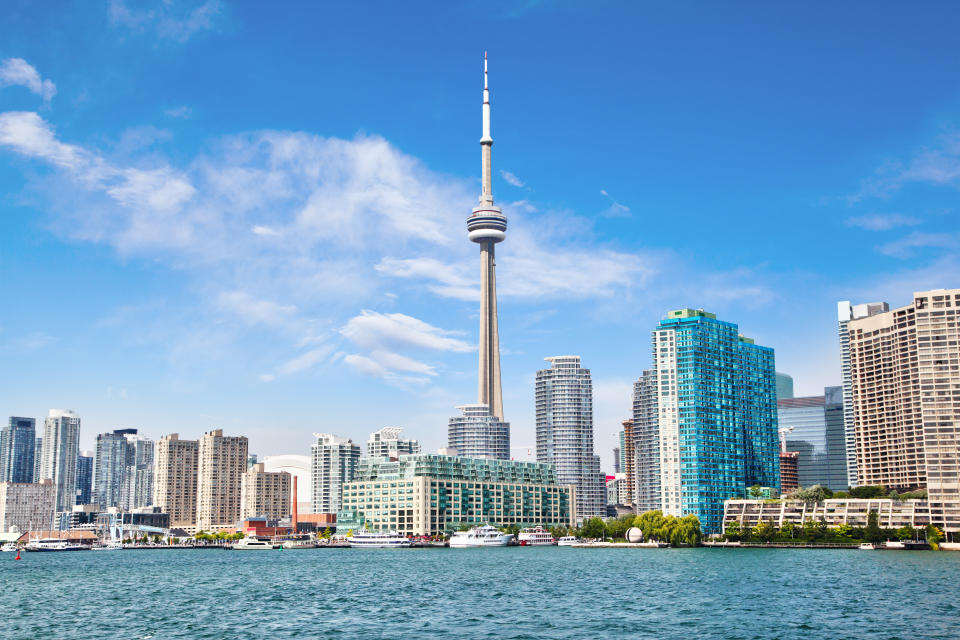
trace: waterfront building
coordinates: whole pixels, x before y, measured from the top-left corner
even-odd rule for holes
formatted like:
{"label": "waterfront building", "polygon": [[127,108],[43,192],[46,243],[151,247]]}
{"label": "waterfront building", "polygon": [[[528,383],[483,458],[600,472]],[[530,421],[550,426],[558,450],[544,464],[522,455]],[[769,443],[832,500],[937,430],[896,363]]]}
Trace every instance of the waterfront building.
{"label": "waterfront building", "polygon": [[960,531],[960,349],[960,289],[938,289],[914,293],[912,304],[849,321],[847,326],[856,444],[858,482],[862,485],[881,485],[895,490],[927,489],[932,521],[949,532]]}
{"label": "waterfront building", "polygon": [[456,407],[461,411],[461,415],[450,418],[448,426],[448,445],[460,455],[467,457],[488,457],[506,460],[510,458],[510,425],[490,413],[489,407],[485,404],[473,404]]}
{"label": "waterfront building", "polygon": [[730,499],[724,505],[723,529],[732,522],[738,522],[742,527],[751,528],[763,521],[780,528],[787,522],[800,528],[808,519],[817,522],[824,521],[830,528],[845,525],[853,527],[867,527],[870,512],[878,513],[879,527],[893,529],[909,526],[916,528],[923,528],[932,523],[929,503],[925,500],[862,499],[844,498],[840,499],[829,499],[815,503],[806,503],[800,500]]}
{"label": "waterfront building", "polygon": [[103,509],[121,505],[126,477],[126,469],[128,456],[126,435],[133,435],[137,433],[137,429],[117,429],[110,433],[99,434],[96,439],[93,486],[93,502]]}
{"label": "waterfront building", "polygon": [[842,400],[844,409],[845,448],[847,457],[848,486],[855,487],[859,485],[858,476],[856,446],[856,434],[853,395],[853,386],[848,325],[850,321],[864,318],[889,311],[889,305],[885,302],[875,302],[853,305],[848,301],[840,301],[838,305],[838,332],[841,355],[841,376],[843,392]]}
{"label": "waterfront building", "polygon": [[654,370],[645,370],[634,384],[633,391],[633,424],[635,460],[634,464],[635,486],[634,490],[636,511],[641,513],[662,508],[660,490],[660,447],[657,417],[657,377]]}
{"label": "waterfront building", "polygon": [[[822,396],[778,399],[778,423],[780,431],[783,435],[785,450],[798,453],[797,464],[798,482],[801,487],[820,485],[835,491],[846,490],[848,486],[846,440],[843,416],[842,387],[826,387]],[[783,493],[788,490],[781,487]]]}
{"label": "waterfront building", "polygon": [[52,479],[56,494],[56,511],[69,511],[75,500],[76,478],[76,462],[77,458],[80,426],[80,417],[74,412],[69,410],[51,409],[45,419],[39,480]]}
{"label": "waterfront building", "polygon": [[624,500],[620,504],[631,506],[635,506],[636,475],[636,454],[635,447],[636,443],[634,423],[633,419],[627,419],[622,422],[623,428],[620,433],[621,435],[621,448],[622,454],[621,467],[621,471],[624,475]]}
{"label": "waterfront building", "polygon": [[81,505],[90,504],[92,497],[93,468],[94,458],[94,452],[90,451],[83,451],[77,456],[76,491],[75,505]]}
{"label": "waterfront building", "polygon": [[37,437],[35,441],[34,456],[34,464],[32,482],[40,482],[40,469],[42,458],[42,437]]}
{"label": "waterfront building", "polygon": [[248,439],[244,436],[223,436],[223,429],[215,429],[204,434],[199,440],[197,482],[197,527],[202,530],[234,527],[240,516],[240,500],[242,476],[245,472],[248,452]]}
{"label": "waterfront building", "polygon": [[35,422],[34,418],[16,417],[10,417],[7,426],[0,430],[0,482],[29,483],[34,481],[34,474],[36,435]]}
{"label": "waterfront building", "polygon": [[461,526],[488,523],[495,526],[571,526],[575,520],[573,487],[559,485],[552,465],[528,462],[431,454],[416,454],[402,457],[395,461],[385,461],[379,458],[364,458],[358,465],[356,479],[344,485],[342,510],[337,517],[337,529],[342,532],[364,524],[374,530],[394,530],[407,535],[436,535],[453,531]]}
{"label": "waterfront building", "polygon": [[154,492],[153,504],[163,512],[170,514],[170,526],[175,528],[194,529],[196,524],[199,442],[195,440],[181,440],[177,433],[161,437],[156,443],[153,486]]}
{"label": "waterfront building", "polygon": [[291,475],[286,472],[269,472],[265,470],[265,463],[257,463],[243,474],[241,486],[241,506],[240,510],[242,519],[259,518],[265,518],[269,520],[285,520],[291,516]]}
{"label": "waterfront building", "polygon": [[401,455],[421,453],[421,446],[418,440],[399,438],[403,428],[393,427],[385,427],[371,434],[367,442],[367,457],[379,457],[391,459],[396,459]]}
{"label": "waterfront building", "polygon": [[580,367],[580,356],[556,356],[545,359],[552,367],[537,372],[535,386],[537,462],[555,465],[558,484],[575,486],[576,514],[579,520],[605,516],[605,477],[600,470],[599,457],[594,454],[592,387],[590,370]]}
{"label": "waterfront building", "polygon": [[799,488],[799,473],[798,469],[799,461],[799,453],[794,451],[781,451],[779,455],[780,463],[781,493],[787,494]]}
{"label": "waterfront building", "polygon": [[296,505],[301,517],[305,514],[312,511],[311,456],[295,454],[280,454],[262,458],[264,470],[271,473],[284,472],[289,474],[292,482],[296,480],[295,488],[297,488]]}
{"label": "waterfront building", "polygon": [[653,332],[653,352],[660,461],[661,510],[667,515],[697,515],[706,534],[720,531],[724,499],[744,494],[746,487],[757,485],[779,490],[779,442],[776,411],[774,352],[739,334],[737,324],[718,320],[714,314],[700,310],[683,309],[670,312]]}
{"label": "waterfront building", "polygon": [[777,400],[792,398],[794,397],[794,383],[793,379],[790,375],[779,372],[775,372],[776,386],[776,394]]}
{"label": "waterfront building", "polygon": [[124,486],[121,498],[121,507],[128,512],[139,508],[148,507],[153,504],[153,488],[155,448],[155,442],[151,439],[141,435],[127,434],[125,438],[127,442],[127,458],[125,468]]}
{"label": "waterfront building", "polygon": [[340,511],[343,488],[344,484],[353,480],[361,457],[361,448],[350,439],[336,436],[332,434],[314,433],[317,442],[312,447],[312,513],[336,513]]}
{"label": "waterfront building", "polygon": [[0,482],[0,532],[8,532],[14,529],[23,532],[51,527],[54,519],[56,500],[56,487],[52,480],[48,479],[38,483],[24,483]]}

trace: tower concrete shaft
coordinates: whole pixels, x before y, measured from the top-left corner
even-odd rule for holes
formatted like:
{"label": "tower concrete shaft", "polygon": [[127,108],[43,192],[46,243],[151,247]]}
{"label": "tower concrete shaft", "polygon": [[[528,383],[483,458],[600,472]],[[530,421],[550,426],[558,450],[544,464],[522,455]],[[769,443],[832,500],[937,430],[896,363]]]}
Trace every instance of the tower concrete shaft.
{"label": "tower concrete shaft", "polygon": [[483,118],[483,131],[481,140],[482,158],[482,188],[478,203],[467,222],[469,239],[481,246],[481,304],[479,346],[478,403],[487,405],[492,416],[503,419],[495,271],[495,244],[504,240],[507,221],[501,210],[494,202],[492,191],[492,138],[490,132],[490,108],[486,53],[484,63],[484,84],[482,114]]}

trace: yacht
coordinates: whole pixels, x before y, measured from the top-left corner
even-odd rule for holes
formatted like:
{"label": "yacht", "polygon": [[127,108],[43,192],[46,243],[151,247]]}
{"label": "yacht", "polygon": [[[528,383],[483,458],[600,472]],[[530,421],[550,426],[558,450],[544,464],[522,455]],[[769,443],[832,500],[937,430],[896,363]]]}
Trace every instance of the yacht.
{"label": "yacht", "polygon": [[454,533],[449,542],[449,547],[454,548],[489,547],[498,547],[507,546],[513,538],[513,534],[504,534],[495,527],[488,525],[475,527],[468,530]]}
{"label": "yacht", "polygon": [[877,546],[873,544],[869,543],[863,543],[858,546],[859,550],[876,550]]}
{"label": "yacht", "polygon": [[558,540],[557,545],[560,546],[573,546],[581,542],[577,537],[573,536],[563,536]]}
{"label": "yacht", "polygon": [[56,538],[31,539],[25,547],[26,551],[37,552],[68,551],[85,550],[89,548],[80,544],[71,544],[64,540]]}
{"label": "yacht", "polygon": [[261,540],[255,537],[249,536],[230,546],[233,550],[273,550],[277,546],[270,542]]}
{"label": "yacht", "polygon": [[537,546],[554,545],[556,541],[551,533],[546,529],[540,526],[521,530],[518,536],[518,540],[521,546]]}
{"label": "yacht", "polygon": [[361,529],[351,536],[347,537],[347,541],[351,548],[406,548],[411,546],[411,540],[401,535],[394,531],[382,531],[376,532],[365,529]]}
{"label": "yacht", "polygon": [[9,542],[4,544],[0,548],[0,552],[14,552],[18,550],[18,545],[14,542]]}
{"label": "yacht", "polygon": [[108,550],[123,550],[123,543],[116,541],[111,541],[92,546],[91,550],[105,551]]}

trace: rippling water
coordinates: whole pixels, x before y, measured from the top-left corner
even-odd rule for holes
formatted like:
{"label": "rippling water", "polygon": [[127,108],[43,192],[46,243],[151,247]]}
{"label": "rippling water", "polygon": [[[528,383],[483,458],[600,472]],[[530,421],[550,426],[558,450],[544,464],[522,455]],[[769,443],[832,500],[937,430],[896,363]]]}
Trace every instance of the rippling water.
{"label": "rippling water", "polygon": [[547,548],[362,550],[336,549],[241,552],[172,550],[26,554],[16,563],[10,553],[0,554],[0,638],[246,639],[255,638],[639,638],[887,638],[960,638],[960,553],[701,549],[672,550]]}

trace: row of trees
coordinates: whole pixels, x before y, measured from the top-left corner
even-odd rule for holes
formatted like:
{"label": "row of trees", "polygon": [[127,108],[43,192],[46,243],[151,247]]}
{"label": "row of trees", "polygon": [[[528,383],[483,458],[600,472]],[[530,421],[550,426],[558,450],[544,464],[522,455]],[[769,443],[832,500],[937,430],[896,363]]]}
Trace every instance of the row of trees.
{"label": "row of trees", "polygon": [[222,530],[214,533],[208,533],[202,530],[197,532],[194,536],[195,540],[206,542],[218,542],[237,541],[243,539],[246,535],[240,532],[228,533]]}
{"label": "row of trees", "polygon": [[900,501],[911,499],[927,499],[927,492],[922,490],[900,493],[894,490],[888,491],[884,486],[866,486],[854,487],[847,491],[833,491],[828,488],[817,485],[805,489],[800,488],[786,495],[787,499],[801,500],[809,504],[822,501],[826,499],[837,498],[877,499],[888,498]]}
{"label": "row of trees", "polygon": [[701,526],[697,516],[691,515],[682,517],[664,516],[661,511],[657,510],[637,515],[628,515],[617,518],[602,519],[597,517],[586,520],[580,528],[555,527],[550,530],[555,538],[571,535],[583,538],[602,539],[611,539],[615,541],[625,541],[627,532],[632,526],[640,529],[645,541],[655,540],[668,543],[673,546],[688,545],[697,546],[702,540]]}
{"label": "row of trees", "polygon": [[879,518],[877,512],[869,512],[867,527],[852,527],[848,525],[829,527],[823,519],[816,521],[808,517],[799,527],[788,521],[779,529],[772,522],[762,521],[753,527],[743,527],[737,522],[727,524],[723,538],[729,541],[758,542],[762,543],[773,542],[840,543],[850,544],[863,542],[878,543],[884,540],[924,540],[931,544],[935,544],[943,540],[943,532],[932,524],[919,530],[907,525],[898,529],[887,529],[879,527]]}

